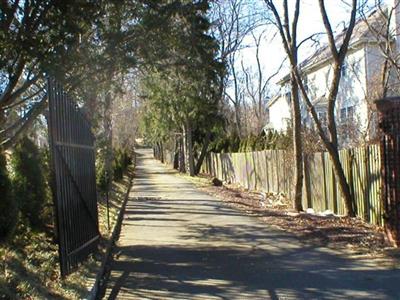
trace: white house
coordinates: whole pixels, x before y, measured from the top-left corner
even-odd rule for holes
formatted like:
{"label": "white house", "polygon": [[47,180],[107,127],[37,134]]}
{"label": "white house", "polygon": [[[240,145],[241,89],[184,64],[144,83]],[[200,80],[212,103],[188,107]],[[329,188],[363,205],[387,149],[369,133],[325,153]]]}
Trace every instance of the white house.
{"label": "white house", "polygon": [[264,130],[286,131],[288,126],[291,121],[290,98],[290,94],[279,93],[269,101],[267,105],[268,115],[268,123]]}
{"label": "white house", "polygon": [[[377,38],[370,32],[369,27],[363,19],[356,23],[342,71],[342,77],[340,83],[335,111],[338,127],[342,126],[347,129],[340,134],[345,135],[350,126],[359,133],[371,132],[371,104],[375,98],[374,93],[380,81],[381,72],[384,59],[379,48]],[[332,55],[327,45],[318,50],[299,65],[304,76],[304,82],[320,120],[326,120],[327,110],[327,102],[326,97],[332,77]],[[281,131],[286,130],[288,122],[291,118],[290,92],[290,78],[289,73],[278,82],[282,91],[269,102],[268,107],[270,117],[266,128]],[[305,104],[301,102],[303,125],[311,127],[313,122]],[[382,15],[375,10],[368,18],[368,24],[373,25],[382,24]],[[339,44],[342,39],[344,32],[335,37]]]}

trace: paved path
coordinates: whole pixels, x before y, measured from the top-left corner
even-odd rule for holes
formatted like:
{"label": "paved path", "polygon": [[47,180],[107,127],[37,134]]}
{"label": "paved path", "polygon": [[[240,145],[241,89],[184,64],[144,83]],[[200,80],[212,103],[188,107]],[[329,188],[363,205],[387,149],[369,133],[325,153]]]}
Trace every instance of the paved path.
{"label": "paved path", "polygon": [[124,219],[116,259],[112,264],[112,270],[106,295],[106,299],[370,299],[400,299],[400,271],[388,268],[374,260],[352,260],[326,248],[317,248],[303,244],[291,234],[272,228],[256,219],[226,206],[214,198],[197,190],[191,183],[177,176],[153,158],[150,150],[138,150],[138,162],[134,184]]}

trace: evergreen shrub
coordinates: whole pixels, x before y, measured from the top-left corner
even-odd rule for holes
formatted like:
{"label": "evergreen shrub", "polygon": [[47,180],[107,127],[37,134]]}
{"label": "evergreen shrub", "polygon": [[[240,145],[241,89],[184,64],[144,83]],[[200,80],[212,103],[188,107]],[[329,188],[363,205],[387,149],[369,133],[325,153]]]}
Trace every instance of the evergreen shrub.
{"label": "evergreen shrub", "polygon": [[10,178],[7,170],[6,161],[4,154],[0,151],[0,196],[1,194],[0,203],[0,241],[3,241],[11,237],[14,231],[18,218],[18,210],[17,205],[14,198],[12,194],[12,187]]}
{"label": "evergreen shrub", "polygon": [[38,147],[28,137],[24,137],[16,146],[13,152],[11,161],[13,172],[12,184],[13,186],[15,198],[21,213],[22,217],[26,218],[32,227],[38,227],[43,224],[42,214],[47,195],[43,164]]}
{"label": "evergreen shrub", "polygon": [[107,176],[105,166],[105,160],[104,155],[97,155],[96,160],[96,181],[98,189],[102,192],[106,192],[109,185],[109,180],[111,176]]}
{"label": "evergreen shrub", "polygon": [[113,162],[114,168],[114,179],[117,180],[121,180],[123,177],[124,172],[127,170],[128,166],[132,163],[132,159],[127,150],[123,149],[116,149],[114,152],[114,164]]}

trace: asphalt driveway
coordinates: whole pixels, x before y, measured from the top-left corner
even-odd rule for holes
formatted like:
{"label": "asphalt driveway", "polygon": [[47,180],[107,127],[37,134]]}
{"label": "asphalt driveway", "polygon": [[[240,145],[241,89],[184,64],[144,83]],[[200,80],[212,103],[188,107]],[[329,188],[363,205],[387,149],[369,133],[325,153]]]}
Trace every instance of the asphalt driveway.
{"label": "asphalt driveway", "polygon": [[400,299],[400,270],[377,259],[351,259],[346,255],[330,249],[305,244],[294,235],[269,226],[226,205],[209,195],[197,190],[191,183],[177,176],[174,172],[152,158],[152,151],[147,149],[138,149],[136,175],[124,218],[119,241],[114,260],[111,264],[111,273],[106,292],[106,299]]}

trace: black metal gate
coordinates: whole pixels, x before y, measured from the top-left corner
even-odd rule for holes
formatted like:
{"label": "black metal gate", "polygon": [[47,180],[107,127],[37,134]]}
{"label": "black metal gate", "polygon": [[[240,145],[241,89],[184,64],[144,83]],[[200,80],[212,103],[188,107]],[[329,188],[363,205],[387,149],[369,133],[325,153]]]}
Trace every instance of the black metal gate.
{"label": "black metal gate", "polygon": [[56,212],[56,220],[59,248],[60,265],[62,277],[71,273],[72,269],[85,259],[91,253],[96,250],[99,238],[96,188],[94,139],[90,124],[84,116],[74,101],[66,94],[61,86],[53,80],[49,78],[48,83],[49,107],[49,136],[53,167],[54,183],[53,189]]}

